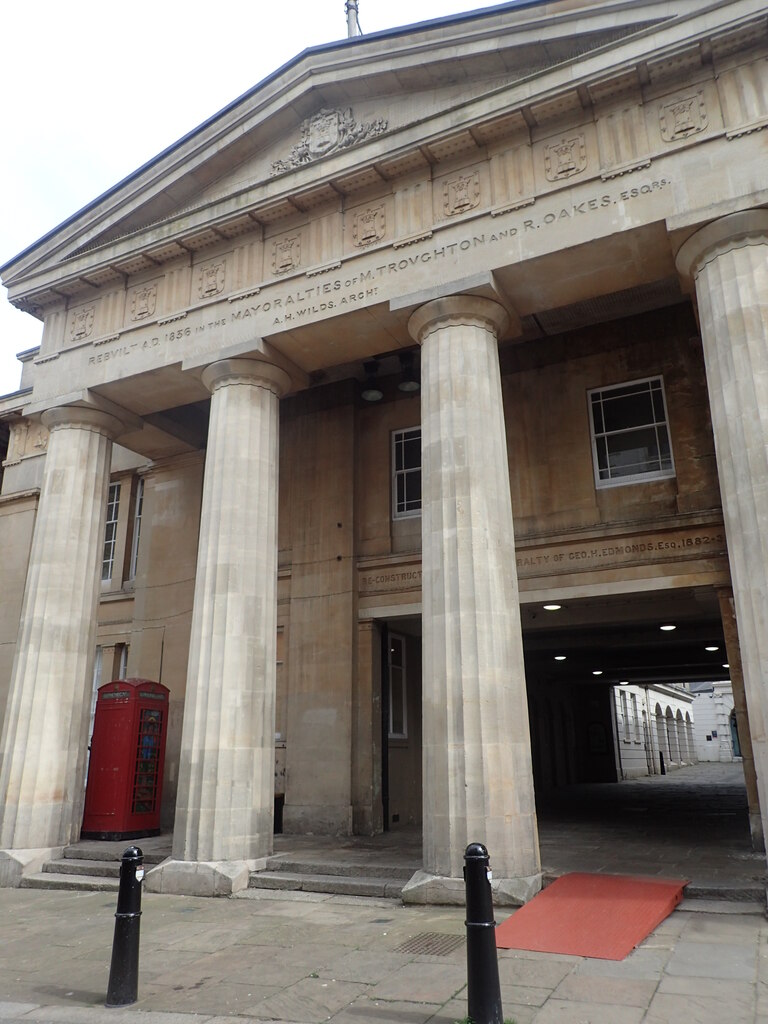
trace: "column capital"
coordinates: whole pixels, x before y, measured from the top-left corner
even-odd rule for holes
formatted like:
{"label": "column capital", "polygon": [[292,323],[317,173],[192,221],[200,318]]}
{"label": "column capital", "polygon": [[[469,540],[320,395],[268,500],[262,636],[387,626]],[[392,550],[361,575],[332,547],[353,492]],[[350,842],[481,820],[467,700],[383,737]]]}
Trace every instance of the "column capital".
{"label": "column capital", "polygon": [[262,387],[273,392],[277,397],[281,397],[289,391],[291,386],[291,378],[285,370],[265,360],[248,358],[232,358],[218,361],[207,366],[202,373],[202,382],[212,392],[223,386],[234,384],[246,384]]}
{"label": "column capital", "polygon": [[44,411],[41,416],[42,423],[50,432],[60,427],[73,426],[91,430],[104,435],[113,441],[126,431],[126,425],[117,417],[111,414],[95,408],[75,406],[59,406]]}
{"label": "column capital", "polygon": [[469,295],[455,295],[433,300],[418,308],[411,316],[408,322],[408,330],[415,341],[421,345],[428,335],[440,327],[467,324],[480,325],[492,331],[497,338],[506,330],[510,321],[508,313],[499,303],[487,298]]}
{"label": "column capital", "polygon": [[679,272],[686,277],[696,277],[704,264],[735,248],[751,244],[768,244],[768,209],[760,208],[730,214],[711,222],[698,230],[682,244],[676,256],[676,265]]}

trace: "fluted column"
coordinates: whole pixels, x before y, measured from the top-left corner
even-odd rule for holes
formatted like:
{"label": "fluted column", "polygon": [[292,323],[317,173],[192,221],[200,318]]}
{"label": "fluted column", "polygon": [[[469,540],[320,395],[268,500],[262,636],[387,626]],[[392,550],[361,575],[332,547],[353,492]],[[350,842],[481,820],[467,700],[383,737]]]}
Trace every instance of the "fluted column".
{"label": "fluted column", "polygon": [[534,797],[507,454],[497,342],[508,316],[498,303],[476,297],[460,296],[434,300],[413,313],[408,330],[422,346],[422,572],[424,807],[424,872],[460,880],[466,844],[478,840],[488,846],[495,880],[503,880],[508,892],[524,899],[538,888],[540,867]]}
{"label": "fluted column", "polygon": [[56,847],[78,840],[82,821],[88,729],[103,539],[112,442],[123,426],[116,418],[91,408],[61,407],[42,414],[50,435],[31,550],[8,703],[2,734],[2,766],[0,770],[0,848],[15,849]]}
{"label": "fluted column", "polygon": [[255,359],[232,359],[215,363],[204,371],[203,380],[212,393],[179,775],[173,854],[177,860],[198,862],[247,861],[267,855],[272,850],[276,665],[277,497],[279,398],[291,384],[287,373],[272,365]]}
{"label": "fluted column", "polygon": [[764,835],[768,834],[768,559],[768,211],[760,209],[729,215],[697,231],[682,247],[676,259],[679,271],[694,276],[707,377],[744,681]]}

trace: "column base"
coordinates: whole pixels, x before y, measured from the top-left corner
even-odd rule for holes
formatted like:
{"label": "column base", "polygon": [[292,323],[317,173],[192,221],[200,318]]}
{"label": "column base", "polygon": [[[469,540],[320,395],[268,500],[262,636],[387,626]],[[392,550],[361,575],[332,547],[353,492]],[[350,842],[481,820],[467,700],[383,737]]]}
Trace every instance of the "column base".
{"label": "column base", "polygon": [[[402,889],[402,901],[408,904],[465,905],[466,900],[464,879],[434,875],[423,870],[418,870]],[[543,876],[539,873],[534,875],[511,878],[494,878],[491,883],[494,906],[521,906],[531,899],[541,890]]]}
{"label": "column base", "polygon": [[21,849],[0,849],[0,888],[13,887],[19,887],[24,876],[41,872],[45,862],[60,859],[63,854],[64,846],[49,848]]}
{"label": "column base", "polygon": [[229,896],[248,887],[250,871],[263,870],[266,866],[267,858],[255,860],[199,862],[168,859],[146,873],[145,887],[149,892],[177,895],[212,897]]}

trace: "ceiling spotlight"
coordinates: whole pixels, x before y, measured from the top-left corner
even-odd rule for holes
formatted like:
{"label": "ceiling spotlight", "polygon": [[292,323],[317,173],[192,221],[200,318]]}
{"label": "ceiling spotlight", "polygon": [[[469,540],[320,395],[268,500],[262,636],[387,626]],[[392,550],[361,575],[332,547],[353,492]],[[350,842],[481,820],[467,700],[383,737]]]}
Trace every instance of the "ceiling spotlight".
{"label": "ceiling spotlight", "polygon": [[544,610],[551,611],[555,611],[560,610],[562,606],[560,604],[556,604],[546,604],[543,606]]}
{"label": "ceiling spotlight", "polygon": [[566,656],[562,655],[557,655],[559,656],[554,656],[554,660],[558,661],[562,661],[561,662],[566,660]]}
{"label": "ceiling spotlight", "polygon": [[603,674],[602,670],[593,670],[592,674],[595,676],[599,676]]}
{"label": "ceiling spotlight", "polygon": [[722,667],[726,669],[729,669],[729,663],[723,663]]}
{"label": "ceiling spotlight", "polygon": [[625,680],[623,680],[619,682],[620,687],[621,686],[625,686],[629,685],[629,681]]}
{"label": "ceiling spotlight", "polygon": [[379,401],[383,398],[383,393],[378,384],[377,377],[379,366],[378,360],[374,359],[363,362],[363,368],[366,375],[366,380],[362,391],[361,392],[361,397],[364,401],[373,403]]}
{"label": "ceiling spotlight", "polygon": [[705,649],[708,652],[715,652],[719,650],[719,646],[709,645],[711,646],[706,646]]}
{"label": "ceiling spotlight", "polygon": [[420,384],[414,369],[414,352],[400,352],[399,357],[401,368],[401,378],[397,386],[398,390],[405,393],[414,393],[420,390]]}
{"label": "ceiling spotlight", "polygon": [[675,625],[671,624],[664,624],[666,625],[661,625],[660,628],[663,631],[672,631],[676,629],[677,628]]}

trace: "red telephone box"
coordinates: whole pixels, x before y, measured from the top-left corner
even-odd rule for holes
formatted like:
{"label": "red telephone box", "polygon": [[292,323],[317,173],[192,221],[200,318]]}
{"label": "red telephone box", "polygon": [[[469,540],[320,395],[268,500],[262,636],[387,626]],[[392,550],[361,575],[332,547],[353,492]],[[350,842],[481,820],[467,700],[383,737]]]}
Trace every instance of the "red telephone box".
{"label": "red telephone box", "polygon": [[90,756],[82,834],[83,838],[117,840],[160,834],[160,810],[167,724],[169,690],[159,683],[142,679],[127,679],[109,682],[98,689]]}

